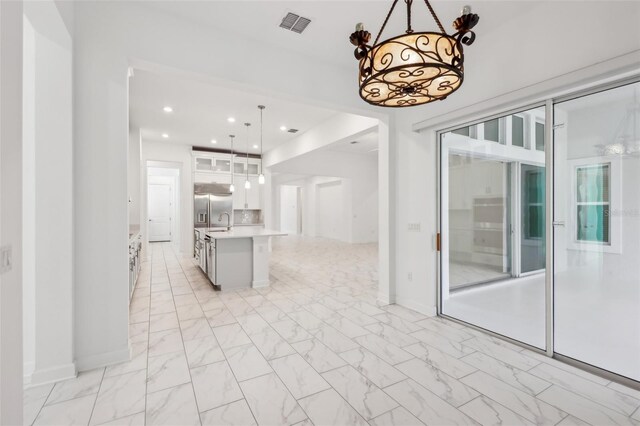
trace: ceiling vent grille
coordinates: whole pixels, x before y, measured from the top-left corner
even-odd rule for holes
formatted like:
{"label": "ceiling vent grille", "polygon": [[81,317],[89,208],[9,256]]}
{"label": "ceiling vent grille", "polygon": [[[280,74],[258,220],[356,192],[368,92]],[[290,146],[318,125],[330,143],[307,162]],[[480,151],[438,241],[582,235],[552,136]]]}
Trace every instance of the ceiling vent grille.
{"label": "ceiling vent grille", "polygon": [[307,28],[311,21],[310,19],[303,17],[293,13],[288,13],[282,20],[280,27],[300,34]]}
{"label": "ceiling vent grille", "polygon": [[291,133],[296,133],[300,130],[296,129],[288,129],[288,132]]}

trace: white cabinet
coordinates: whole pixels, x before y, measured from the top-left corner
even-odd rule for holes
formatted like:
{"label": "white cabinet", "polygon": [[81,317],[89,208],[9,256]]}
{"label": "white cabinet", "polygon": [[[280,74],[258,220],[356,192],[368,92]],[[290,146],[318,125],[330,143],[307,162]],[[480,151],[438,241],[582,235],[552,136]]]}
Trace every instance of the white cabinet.
{"label": "white cabinet", "polygon": [[214,158],[210,156],[194,156],[194,171],[199,172],[212,172],[214,169]]}
{"label": "white cabinet", "polygon": [[251,184],[251,188],[246,190],[245,186],[246,176],[243,176],[236,179],[235,191],[233,195],[233,206],[234,210],[240,210],[244,209],[257,210],[261,209],[261,194],[264,186],[258,184],[258,178],[254,176],[249,176],[249,180]]}
{"label": "white cabinet", "polygon": [[247,157],[237,156],[234,161],[234,173],[240,175],[244,175],[246,178],[247,171],[250,176],[257,176],[260,172],[260,166],[261,160],[254,158],[245,159]]}

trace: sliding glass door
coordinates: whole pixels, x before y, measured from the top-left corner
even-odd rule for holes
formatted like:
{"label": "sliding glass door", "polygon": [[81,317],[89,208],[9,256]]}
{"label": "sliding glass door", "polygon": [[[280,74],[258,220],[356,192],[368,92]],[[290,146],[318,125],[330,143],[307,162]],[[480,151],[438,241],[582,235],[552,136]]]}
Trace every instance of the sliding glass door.
{"label": "sliding glass door", "polygon": [[640,82],[555,104],[554,109],[554,281],[554,349],[557,353],[636,380],[640,381]]}
{"label": "sliding glass door", "polygon": [[441,134],[440,139],[441,215],[441,313],[540,348],[545,349],[545,154],[544,150],[545,108],[541,107],[489,120]]}

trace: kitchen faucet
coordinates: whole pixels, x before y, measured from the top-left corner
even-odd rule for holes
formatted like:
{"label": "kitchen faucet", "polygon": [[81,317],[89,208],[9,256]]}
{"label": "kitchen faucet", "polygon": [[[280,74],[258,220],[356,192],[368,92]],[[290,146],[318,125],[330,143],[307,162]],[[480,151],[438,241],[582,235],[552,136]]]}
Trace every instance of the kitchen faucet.
{"label": "kitchen faucet", "polygon": [[230,231],[232,227],[231,226],[230,219],[230,215],[229,213],[225,211],[220,214],[218,220],[221,221],[224,215],[226,215],[228,220],[227,225],[227,230]]}

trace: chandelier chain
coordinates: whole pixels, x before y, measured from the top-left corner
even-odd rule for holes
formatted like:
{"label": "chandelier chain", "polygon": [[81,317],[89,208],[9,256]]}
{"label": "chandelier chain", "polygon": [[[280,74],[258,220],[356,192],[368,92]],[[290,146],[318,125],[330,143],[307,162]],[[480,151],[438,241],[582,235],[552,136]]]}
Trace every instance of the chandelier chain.
{"label": "chandelier chain", "polygon": [[412,4],[413,0],[404,0],[407,5],[407,29],[406,33],[410,34],[414,32],[413,31],[411,25],[411,14]]}
{"label": "chandelier chain", "polygon": [[376,38],[373,44],[373,46],[377,45],[378,42],[385,28],[387,23],[391,16],[395,7],[398,2],[398,0],[394,0],[394,1],[390,9]]}
{"label": "chandelier chain", "polygon": [[447,34],[439,19],[436,14],[429,1],[430,0],[425,0],[425,2],[432,16],[440,30],[443,34]]}

